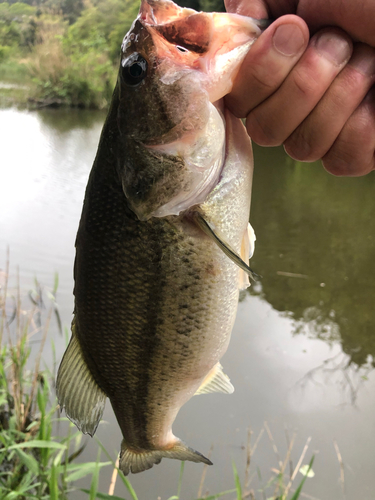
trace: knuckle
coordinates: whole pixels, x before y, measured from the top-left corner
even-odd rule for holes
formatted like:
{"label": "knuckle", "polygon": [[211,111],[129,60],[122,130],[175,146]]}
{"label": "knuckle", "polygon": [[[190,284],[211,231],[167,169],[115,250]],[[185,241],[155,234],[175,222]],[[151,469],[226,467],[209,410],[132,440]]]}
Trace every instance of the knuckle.
{"label": "knuckle", "polygon": [[368,121],[359,116],[363,113],[359,113],[354,117],[346,125],[344,133],[340,135],[326,155],[323,158],[323,166],[332,174],[338,176],[360,176],[368,173],[373,169],[374,155],[374,128],[369,126]]}
{"label": "knuckle", "polygon": [[294,86],[298,93],[304,98],[308,100],[314,100],[317,95],[319,91],[319,76],[313,72],[305,68],[299,68],[297,66],[291,75]]}
{"label": "knuckle", "polygon": [[254,66],[253,68],[252,77],[257,87],[259,87],[262,91],[262,93],[269,95],[275,91],[279,86],[282,82],[282,78],[276,72],[272,72],[262,66]]}
{"label": "knuckle", "polygon": [[246,123],[246,127],[249,135],[255,143],[261,146],[277,146],[282,144],[282,140],[278,137],[273,128],[270,124],[271,122],[261,118],[255,109],[254,111],[247,116]]}
{"label": "knuckle", "polygon": [[287,154],[296,160],[301,161],[307,161],[311,162],[320,159],[321,155],[313,146],[310,142],[304,135],[304,134],[297,130],[287,138],[287,139],[284,143],[284,148]]}

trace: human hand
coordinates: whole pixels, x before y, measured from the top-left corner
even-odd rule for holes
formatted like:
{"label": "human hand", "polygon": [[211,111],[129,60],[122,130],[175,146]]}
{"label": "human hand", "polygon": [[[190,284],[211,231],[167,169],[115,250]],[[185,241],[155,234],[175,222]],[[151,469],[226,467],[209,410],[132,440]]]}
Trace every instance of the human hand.
{"label": "human hand", "polygon": [[[336,28],[325,28],[316,33],[309,42],[309,32],[306,24],[299,16],[287,15],[276,20],[254,44],[242,66],[233,90],[227,98],[227,105],[237,116],[246,117],[247,130],[254,141],[262,145],[272,146],[283,144],[289,155],[302,161],[313,161],[321,158],[326,169],[337,175],[363,175],[374,169],[375,129],[375,92],[371,87],[375,81],[375,50],[364,43],[353,43],[348,35]],[[265,17],[266,13],[261,10],[264,0],[258,0],[253,3],[254,10],[250,14],[254,17]]]}

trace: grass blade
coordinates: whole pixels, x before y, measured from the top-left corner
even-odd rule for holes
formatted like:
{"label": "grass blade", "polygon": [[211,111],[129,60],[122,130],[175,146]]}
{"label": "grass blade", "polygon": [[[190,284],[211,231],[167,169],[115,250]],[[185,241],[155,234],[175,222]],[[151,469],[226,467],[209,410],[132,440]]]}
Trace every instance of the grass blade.
{"label": "grass blade", "polygon": [[40,474],[39,473],[39,466],[38,462],[32,455],[28,455],[28,454],[17,448],[16,452],[22,463],[26,466],[27,470],[31,471],[32,472],[36,475]]}
{"label": "grass blade", "polygon": [[29,441],[15,444],[8,447],[7,450],[19,449],[26,448],[49,448],[62,449],[66,449],[66,445],[61,444],[56,442],[43,440],[32,440],[34,441]]}
{"label": "grass blade", "polygon": [[313,455],[311,459],[309,464],[308,469],[302,480],[300,484],[293,495],[290,500],[296,500],[298,499],[301,492],[304,484],[308,476],[308,474],[312,467],[314,460],[315,456]]}
{"label": "grass blade", "polygon": [[232,462],[233,472],[234,476],[236,489],[237,495],[237,500],[242,500],[242,490],[240,481],[237,469],[235,464],[233,460]]}
{"label": "grass blade", "polygon": [[51,471],[49,482],[49,490],[50,500],[59,500],[58,476],[56,469],[56,467],[52,462]]}
{"label": "grass blade", "polygon": [[111,462],[114,468],[118,470],[120,478],[127,489],[131,496],[132,500],[139,500],[134,489],[133,488],[130,482],[124,475],[120,469],[116,466],[116,462],[112,459],[108,452],[103,445],[99,439],[95,437],[95,439],[99,446]]}
{"label": "grass blade", "polygon": [[178,483],[177,496],[177,500],[179,500],[181,492],[182,479],[184,471],[185,462],[183,461],[181,462],[179,478]]}
{"label": "grass blade", "polygon": [[[96,497],[97,498],[103,500],[127,500],[123,497],[120,497],[103,493],[97,492]],[[90,494],[90,490],[84,489],[79,490],[87,494]]]}
{"label": "grass blade", "polygon": [[217,493],[219,494],[212,495],[205,497],[201,497],[195,500],[215,500],[223,496],[231,494],[237,491],[237,489],[232,489],[223,492]]}
{"label": "grass blade", "polygon": [[90,490],[89,496],[90,500],[95,500],[97,496],[97,492],[99,481],[99,473],[100,467],[99,467],[101,451],[99,448],[97,459],[95,463],[95,468],[93,472]]}
{"label": "grass blade", "polygon": [[101,469],[101,468],[106,466],[111,465],[111,462],[87,462],[89,463],[76,464],[75,468],[75,472],[72,473],[67,476],[67,482],[74,482],[86,476],[91,474],[95,474],[97,468]]}

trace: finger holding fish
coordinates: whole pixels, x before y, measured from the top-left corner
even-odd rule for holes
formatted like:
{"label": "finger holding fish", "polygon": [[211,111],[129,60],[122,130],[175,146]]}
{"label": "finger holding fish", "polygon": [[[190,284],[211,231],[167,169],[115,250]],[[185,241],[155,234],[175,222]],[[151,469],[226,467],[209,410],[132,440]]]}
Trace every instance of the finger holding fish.
{"label": "finger holding fish", "polygon": [[326,170],[335,175],[342,176],[356,176],[365,175],[375,169],[375,89],[372,87],[362,102],[353,113],[345,124],[329,151],[323,156],[322,161]]}
{"label": "finger holding fish", "polygon": [[251,112],[274,94],[280,87],[302,56],[309,42],[309,31],[304,21],[297,16],[287,15],[274,21],[260,36],[254,43],[243,62],[234,84],[232,91],[225,98],[226,105],[237,117],[246,118]]}
{"label": "finger holding fish", "polygon": [[[289,137],[284,143],[286,152],[292,157],[301,161],[315,161],[325,156],[331,148],[336,148],[343,153],[343,158],[350,158],[350,150],[344,156],[343,144],[340,138],[341,131],[345,128],[351,128],[351,121],[355,119],[356,113],[366,95],[375,81],[375,50],[365,44],[358,43],[354,45],[352,57],[340,73],[335,79],[315,108],[302,123]],[[359,155],[352,159],[352,165],[358,167],[358,175],[361,174],[360,166],[364,164]],[[365,133],[372,124],[370,120],[362,120],[362,132]],[[356,146],[351,140],[345,144],[352,144],[351,149]],[[364,154],[364,149],[357,146],[356,149]],[[358,124],[354,127],[358,129]],[[364,171],[368,171],[365,166]],[[340,167],[336,170],[340,172]]]}
{"label": "finger holding fish", "polygon": [[307,49],[276,92],[249,113],[246,119],[246,126],[249,134],[257,144],[268,146],[276,146],[282,144],[296,129],[316,107],[334,80],[349,60],[352,50],[352,44],[348,36],[339,29],[326,29],[313,36]]}

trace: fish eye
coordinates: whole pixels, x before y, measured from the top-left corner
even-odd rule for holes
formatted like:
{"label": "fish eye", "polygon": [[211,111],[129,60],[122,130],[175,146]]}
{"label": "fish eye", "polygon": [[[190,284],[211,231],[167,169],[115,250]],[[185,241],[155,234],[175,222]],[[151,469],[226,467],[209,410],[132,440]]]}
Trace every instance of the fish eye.
{"label": "fish eye", "polygon": [[126,84],[132,86],[136,86],[146,77],[147,73],[147,62],[139,53],[134,53],[128,58],[122,62],[122,76]]}

